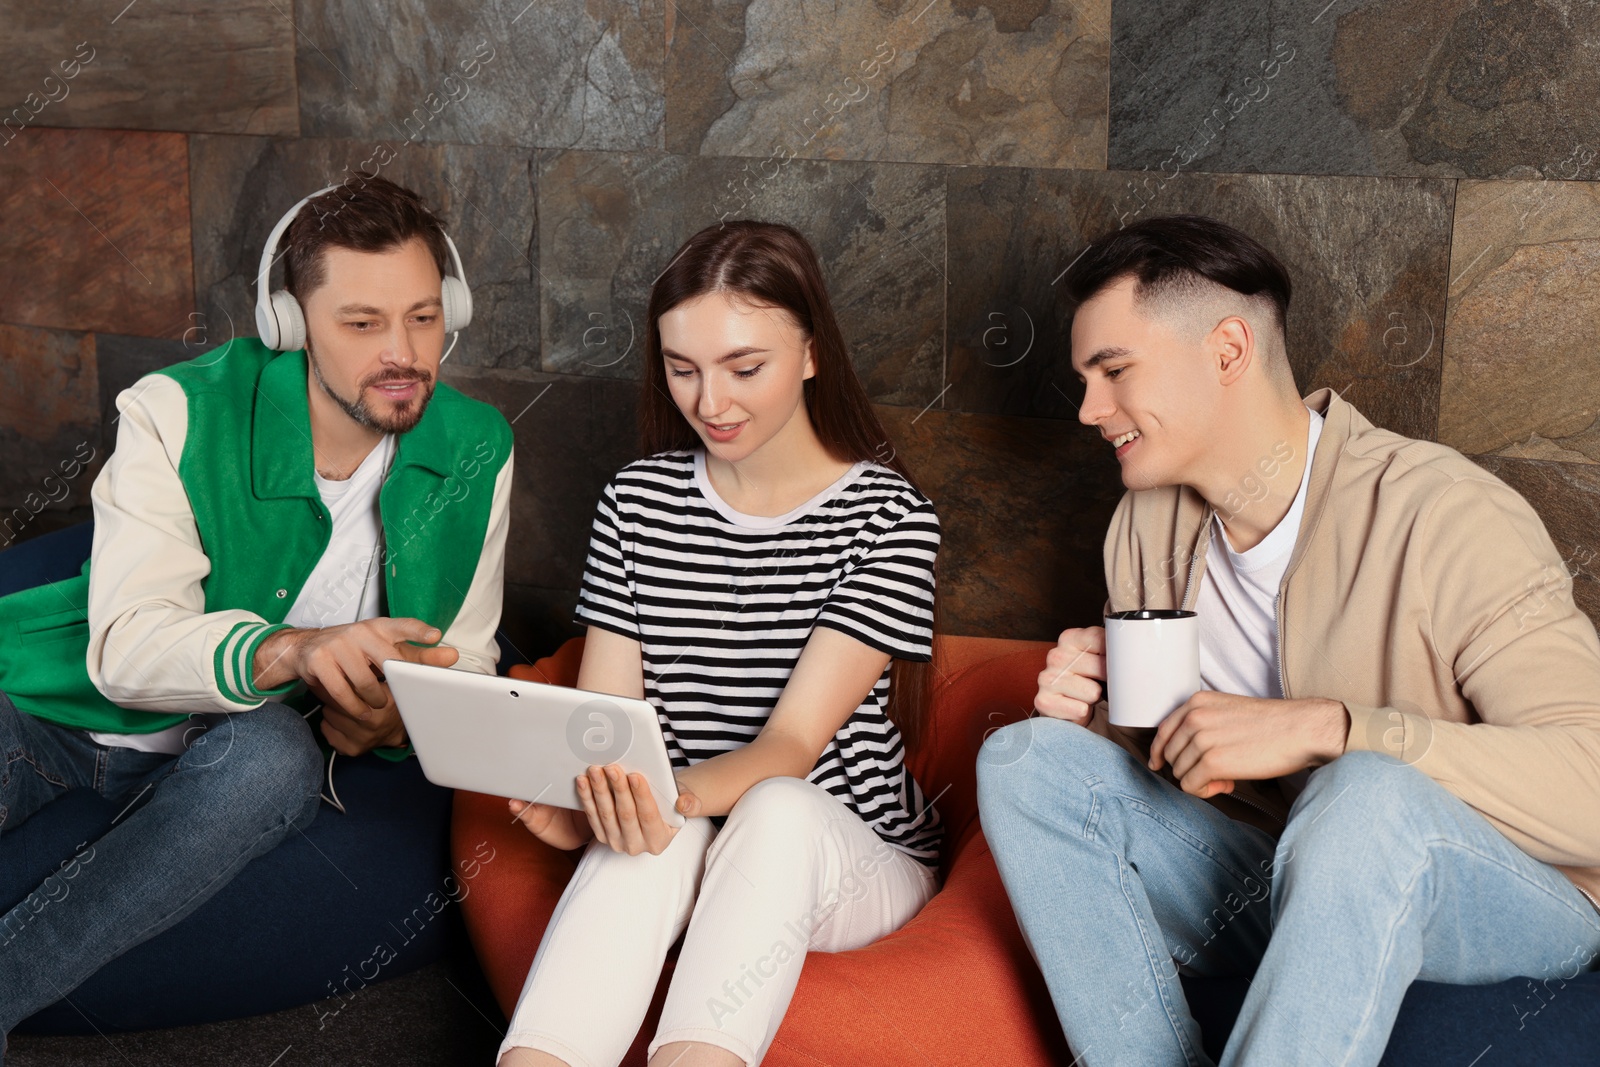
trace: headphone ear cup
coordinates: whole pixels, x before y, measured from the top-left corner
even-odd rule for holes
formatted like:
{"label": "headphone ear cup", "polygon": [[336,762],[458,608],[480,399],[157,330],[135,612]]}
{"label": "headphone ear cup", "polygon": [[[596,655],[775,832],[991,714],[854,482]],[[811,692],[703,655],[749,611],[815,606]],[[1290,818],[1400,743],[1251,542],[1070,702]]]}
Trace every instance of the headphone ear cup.
{"label": "headphone ear cup", "polygon": [[302,310],[295,297],[286,290],[280,289],[271,294],[271,307],[276,319],[277,329],[276,343],[270,346],[279,351],[294,351],[304,348],[306,343],[306,325]]}
{"label": "headphone ear cup", "polygon": [[470,324],[473,310],[471,293],[465,282],[456,276],[447,274],[442,278],[441,301],[443,308],[443,324],[445,333],[452,333],[462,330]]}
{"label": "headphone ear cup", "polygon": [[270,349],[277,350],[279,333],[278,322],[269,297],[266,301],[258,301],[255,310],[255,318],[258,337],[264,345]]}

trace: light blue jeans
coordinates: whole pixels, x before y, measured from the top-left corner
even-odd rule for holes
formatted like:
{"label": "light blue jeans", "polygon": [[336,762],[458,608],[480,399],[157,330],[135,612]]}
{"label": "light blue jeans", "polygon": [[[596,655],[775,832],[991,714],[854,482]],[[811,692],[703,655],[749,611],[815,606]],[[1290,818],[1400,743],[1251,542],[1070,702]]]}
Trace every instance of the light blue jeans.
{"label": "light blue jeans", "polygon": [[1043,972],[1065,1035],[1085,1067],[1194,1067],[1210,1064],[1177,975],[1256,975],[1222,1058],[1223,1067],[1313,1062],[1339,1066],[1378,1064],[1407,988],[1415,978],[1463,985],[1492,983],[1516,976],[1571,978],[1600,960],[1600,913],[1563,874],[1519,850],[1479,814],[1414,767],[1381,753],[1352,752],[1313,772],[1278,841],[1172,786],[1114,743],[1070,722],[1036,716],[994,732],[979,751],[978,778],[981,821],[1028,945]]}
{"label": "light blue jeans", "polygon": [[200,906],[253,859],[312,822],[317,813],[323,759],[308,725],[295,710],[275,702],[232,714],[205,732],[179,757],[97,744],[85,733],[23,714],[0,692],[0,863],[4,854],[4,835],[71,787],[90,787],[124,808],[107,834],[80,848],[32,894],[0,918],[0,1039],[21,1020],[64,997],[108,961],[177,923]]}

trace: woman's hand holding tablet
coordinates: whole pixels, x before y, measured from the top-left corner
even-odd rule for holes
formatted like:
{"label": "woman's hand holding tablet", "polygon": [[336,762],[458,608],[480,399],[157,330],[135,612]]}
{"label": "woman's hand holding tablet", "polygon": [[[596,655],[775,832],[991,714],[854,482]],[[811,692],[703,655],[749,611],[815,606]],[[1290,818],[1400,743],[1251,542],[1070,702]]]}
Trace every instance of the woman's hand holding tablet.
{"label": "woman's hand holding tablet", "polygon": [[[593,765],[575,781],[583,808],[581,812],[549,805],[531,805],[522,800],[510,800],[510,810],[535,837],[554,848],[577,848],[594,839],[632,857],[644,852],[658,857],[679,831],[661,820],[661,811],[642,773],[628,773],[614,762],[607,766]],[[675,808],[684,817],[693,817],[699,807],[699,798],[684,790],[680,780]]]}
{"label": "woman's hand holding tablet", "polygon": [[[645,776],[636,772],[628,775],[618,764],[588,766],[586,774],[574,779],[583,812],[511,799],[509,808],[538,839],[557,848],[574,849],[594,839],[632,856],[645,852],[658,855],[671,841],[678,830],[664,822]],[[685,790],[680,778],[676,810],[685,817],[693,817],[700,806],[698,798]]]}
{"label": "woman's hand holding tablet", "polygon": [[584,813],[575,810],[539,803],[531,803],[511,798],[508,802],[510,811],[538,839],[553,847],[565,850],[579,849],[594,837]]}

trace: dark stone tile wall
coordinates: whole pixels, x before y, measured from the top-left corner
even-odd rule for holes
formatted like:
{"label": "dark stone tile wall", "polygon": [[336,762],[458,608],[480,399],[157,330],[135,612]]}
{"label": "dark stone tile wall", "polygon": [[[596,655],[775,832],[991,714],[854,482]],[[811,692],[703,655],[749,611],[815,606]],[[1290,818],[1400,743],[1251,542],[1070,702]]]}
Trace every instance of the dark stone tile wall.
{"label": "dark stone tile wall", "polygon": [[1600,183],[1579,181],[1479,182],[1463,182],[1457,207],[1438,439],[1465,452],[1587,463],[1600,462],[1600,230]]}
{"label": "dark stone tile wall", "polygon": [[1037,638],[1094,618],[1104,597],[1099,546],[1121,482],[1103,442],[1079,424],[1056,283],[1089,238],[1142,217],[1199,211],[1236,223],[1275,248],[1294,274],[1290,352],[1301,388],[1336,387],[1380,425],[1461,448],[1529,496],[1578,574],[1579,603],[1600,618],[1600,568],[1581,559],[1595,540],[1600,454],[1600,109],[1600,7],[1519,1],[1343,0],[1317,3],[1118,0],[883,0],[831,8],[750,0],[593,0],[587,4],[281,2],[100,4],[67,19],[31,0],[9,11],[0,72],[0,516],[24,509],[23,538],[87,513],[83,472],[58,502],[37,494],[80,441],[102,456],[116,438],[114,396],[144,373],[253,331],[253,280],[267,228],[297,198],[321,186],[378,172],[420,190],[447,218],[475,294],[476,318],[443,375],[516,421],[516,490],[505,627],[520,655],[539,656],[569,632],[595,498],[611,472],[631,458],[647,289],[681,242],[701,227],[744,216],[791,222],[817,247],[857,367],[898,449],[941,509],[942,626],[947,632]]}
{"label": "dark stone tile wall", "polygon": [[307,136],[345,138],[377,137],[439,142],[626,150],[663,147],[663,0],[592,0],[586,3],[515,3],[488,5],[450,0],[404,0],[375,4],[362,0],[298,4],[296,68],[299,74],[301,132]]}
{"label": "dark stone tile wall", "polygon": [[638,457],[635,416],[638,388],[636,384],[571,376],[540,375],[526,382],[451,373],[444,378],[468,395],[497,407],[511,423],[516,436],[511,545],[507,554],[506,577],[509,583],[546,589],[578,589],[595,508],[602,489],[619,468]]}
{"label": "dark stone tile wall", "polygon": [[[294,54],[296,31],[290,0],[231,0],[227,4],[130,2],[110,0],[64,5],[53,0],[8,0],[0,38],[0,122],[9,117],[20,126],[71,127],[297,136],[299,132]],[[0,142],[15,134],[14,126],[7,124]]]}
{"label": "dark stone tile wall", "polygon": [[1019,166],[1104,167],[1110,0],[994,0],[988,3],[898,0],[837,6],[712,0],[675,3],[668,48],[667,148],[687,154],[906,161]]}
{"label": "dark stone tile wall", "polygon": [[89,489],[107,454],[100,441],[96,337],[92,334],[0,324],[0,454],[6,458],[0,465],[0,549],[60,525],[51,521],[88,506]]}
{"label": "dark stone tile wall", "polygon": [[1522,0],[1489,3],[1466,0],[1242,0],[1228,4],[1198,0],[1120,0],[1114,7],[1110,83],[1110,167],[1129,169],[1512,178],[1571,177],[1571,153],[1600,145],[1600,63],[1600,8],[1593,4],[1552,5]]}
{"label": "dark stone tile wall", "polygon": [[192,295],[188,160],[184,134],[27,128],[0,149],[0,225],[4,229],[6,254],[0,258],[0,322],[78,330],[127,331],[149,336],[181,336]]}
{"label": "dark stone tile wall", "polygon": [[[1056,283],[1089,241],[1121,223],[1178,211],[1211,215],[1237,226],[1272,248],[1289,269],[1295,286],[1288,322],[1290,356],[1302,392],[1334,387],[1378,424],[1415,437],[1432,437],[1436,428],[1442,343],[1425,341],[1430,329],[1442,333],[1445,317],[1444,280],[1450,254],[1453,183],[1447,181],[1256,175],[1184,174],[1148,185],[1139,173],[968,168],[950,173],[948,208],[951,260],[962,264],[962,284],[952,286],[949,311],[951,387],[944,404],[957,409],[1075,419],[1080,391],[1068,359],[1069,339]],[[1416,334],[1403,338],[1398,324]]]}

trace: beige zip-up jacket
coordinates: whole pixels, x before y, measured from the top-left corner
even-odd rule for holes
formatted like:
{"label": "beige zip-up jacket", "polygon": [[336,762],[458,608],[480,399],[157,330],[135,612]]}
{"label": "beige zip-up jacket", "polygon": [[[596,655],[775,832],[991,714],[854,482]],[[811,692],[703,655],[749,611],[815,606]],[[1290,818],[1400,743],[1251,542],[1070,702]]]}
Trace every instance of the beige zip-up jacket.
{"label": "beige zip-up jacket", "polygon": [[[1280,681],[1286,698],[1328,698],[1343,702],[1351,720],[1345,751],[1379,750],[1411,763],[1468,804],[1529,856],[1556,866],[1593,900],[1600,901],[1600,644],[1594,625],[1575,605],[1568,568],[1530,504],[1509,486],[1450,447],[1379,430],[1331,389],[1304,398],[1326,420],[1312,463],[1302,524],[1279,591]],[[1209,545],[1213,508],[1191,487],[1164,487],[1124,494],[1112,520],[1103,551],[1109,594],[1107,610],[1194,608]],[[1230,815],[1276,833],[1282,829],[1289,805],[1276,781],[1242,783],[1211,801]],[[1151,732],[1111,728],[1102,700],[1089,727],[1147,759]]]}

